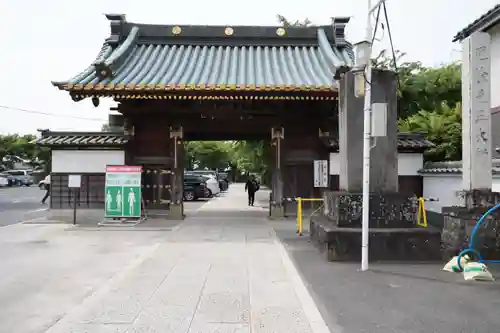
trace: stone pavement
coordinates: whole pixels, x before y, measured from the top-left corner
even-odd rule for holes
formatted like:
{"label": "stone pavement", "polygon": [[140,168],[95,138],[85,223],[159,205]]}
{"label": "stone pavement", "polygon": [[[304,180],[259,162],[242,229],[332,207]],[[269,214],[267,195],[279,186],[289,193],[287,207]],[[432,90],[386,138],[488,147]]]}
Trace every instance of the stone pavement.
{"label": "stone pavement", "polygon": [[135,333],[143,332],[210,333],[282,332],[291,333],[325,333],[330,332],[287,254],[266,219],[267,209],[263,207],[248,207],[242,184],[232,184],[228,193],[210,201],[191,215],[175,231],[169,232],[166,238],[100,286],[79,305],[71,310],[46,332],[51,333],[88,332],[99,333],[120,332]]}

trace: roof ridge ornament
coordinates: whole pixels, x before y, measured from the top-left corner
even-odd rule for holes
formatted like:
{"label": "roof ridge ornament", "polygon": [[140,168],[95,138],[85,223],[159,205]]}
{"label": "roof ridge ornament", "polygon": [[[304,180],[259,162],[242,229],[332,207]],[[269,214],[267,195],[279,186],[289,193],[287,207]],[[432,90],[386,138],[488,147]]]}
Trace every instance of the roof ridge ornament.
{"label": "roof ridge ornament", "polygon": [[94,65],[96,71],[96,75],[100,78],[105,78],[113,76],[113,70],[116,70],[126,58],[133,48],[134,47],[139,34],[139,29],[137,26],[133,26],[130,31],[127,37],[121,45],[113,51],[113,53],[106,59],[95,62]]}
{"label": "roof ridge ornament", "polygon": [[111,45],[115,45],[119,44],[123,31],[123,26],[127,23],[126,16],[125,14],[113,14],[109,13],[111,14],[105,14],[105,17],[110,21],[111,35],[107,40],[107,42]]}
{"label": "roof ridge ornament", "polygon": [[350,17],[333,17],[332,19],[333,23],[334,41],[335,45],[347,45],[347,43],[345,37],[345,28],[347,24],[350,20]]}

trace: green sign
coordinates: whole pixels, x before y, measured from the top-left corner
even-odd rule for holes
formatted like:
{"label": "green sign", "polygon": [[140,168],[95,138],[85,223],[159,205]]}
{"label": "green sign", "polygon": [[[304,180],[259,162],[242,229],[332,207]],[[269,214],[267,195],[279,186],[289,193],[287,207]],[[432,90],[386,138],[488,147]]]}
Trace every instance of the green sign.
{"label": "green sign", "polygon": [[142,167],[138,166],[106,166],[105,191],[105,217],[141,217],[141,179]]}

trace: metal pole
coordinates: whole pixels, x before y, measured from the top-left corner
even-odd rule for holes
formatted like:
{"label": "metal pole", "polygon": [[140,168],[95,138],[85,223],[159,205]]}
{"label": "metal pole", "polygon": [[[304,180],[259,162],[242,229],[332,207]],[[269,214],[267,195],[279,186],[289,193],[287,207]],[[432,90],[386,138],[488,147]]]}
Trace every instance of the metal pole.
{"label": "metal pole", "polygon": [[370,177],[370,160],[371,138],[371,88],[372,72],[371,59],[372,47],[371,43],[372,37],[372,25],[371,21],[372,5],[371,0],[368,0],[368,8],[366,32],[366,39],[370,44],[368,48],[367,62],[365,70],[365,83],[364,116],[363,145],[363,187],[362,192],[363,196],[362,203],[362,250],[361,270],[364,271],[368,270],[369,266],[369,211]]}
{"label": "metal pole", "polygon": [[76,225],[76,217],[77,207],[76,209],[77,203],[77,191],[79,191],[79,189],[78,188],[74,188],[73,191],[74,196],[73,205],[73,225]]}

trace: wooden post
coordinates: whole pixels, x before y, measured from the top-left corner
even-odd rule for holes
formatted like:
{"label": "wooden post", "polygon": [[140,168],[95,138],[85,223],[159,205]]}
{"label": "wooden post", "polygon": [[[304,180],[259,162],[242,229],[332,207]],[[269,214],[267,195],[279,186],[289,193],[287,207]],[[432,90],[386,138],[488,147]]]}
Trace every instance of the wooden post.
{"label": "wooden post", "polygon": [[184,148],[183,143],[183,130],[182,126],[172,126],[170,129],[170,137],[172,141],[173,166],[172,169],[172,189],[171,202],[169,216],[173,219],[184,219],[183,202],[183,172],[184,174],[183,152]]}
{"label": "wooden post", "polygon": [[274,148],[275,154],[275,164],[273,172],[272,181],[272,185],[273,201],[271,204],[271,218],[275,219],[284,218],[283,193],[283,184],[281,167],[282,153],[281,155],[282,147],[282,141],[284,138],[284,130],[281,126],[280,128],[271,128],[271,134],[272,144]]}

